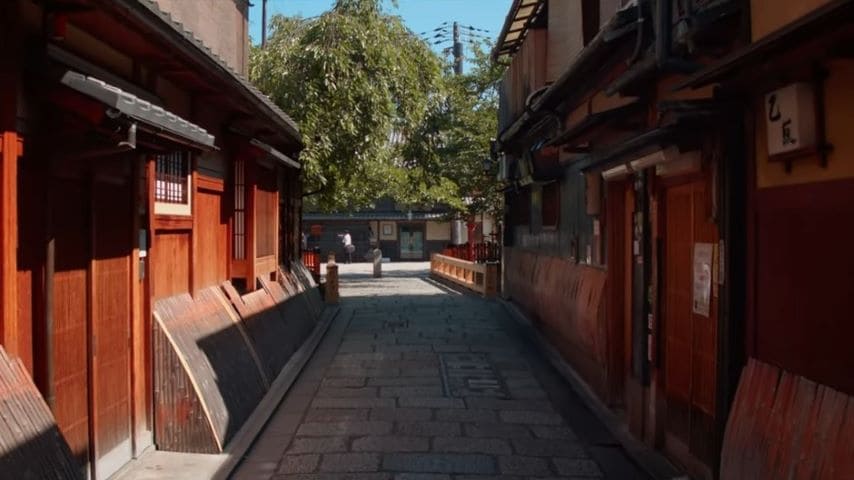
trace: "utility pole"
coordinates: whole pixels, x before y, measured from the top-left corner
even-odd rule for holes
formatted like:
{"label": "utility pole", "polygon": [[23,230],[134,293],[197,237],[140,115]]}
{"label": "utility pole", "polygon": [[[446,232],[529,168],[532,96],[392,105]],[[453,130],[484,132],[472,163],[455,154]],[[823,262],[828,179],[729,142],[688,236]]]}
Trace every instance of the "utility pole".
{"label": "utility pole", "polygon": [[262,32],[261,44],[262,48],[266,46],[266,39],[267,17],[267,0],[262,0],[262,26],[261,28]]}
{"label": "utility pole", "polygon": [[456,21],[445,21],[436,28],[420,33],[421,38],[432,46],[440,45],[445,46],[449,41],[453,43],[450,48],[443,48],[441,51],[443,56],[447,56],[450,52],[453,56],[453,71],[455,75],[462,75],[464,68],[465,48],[464,50],[463,40],[473,43],[491,39],[488,30],[482,29],[469,25],[461,25]]}
{"label": "utility pole", "polygon": [[460,40],[460,31],[458,22],[453,22],[453,46],[454,68],[455,75],[463,75],[463,46]]}

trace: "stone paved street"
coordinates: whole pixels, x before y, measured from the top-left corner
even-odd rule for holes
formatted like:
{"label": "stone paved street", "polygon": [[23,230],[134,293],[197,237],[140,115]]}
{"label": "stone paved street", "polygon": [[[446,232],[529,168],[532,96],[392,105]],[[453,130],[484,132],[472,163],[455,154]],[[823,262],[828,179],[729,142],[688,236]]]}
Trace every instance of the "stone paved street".
{"label": "stone paved street", "polygon": [[341,265],[342,311],[312,359],[232,478],[239,479],[270,479],[437,480],[489,478],[645,478],[541,356],[500,304],[455,291],[427,278],[427,264],[384,264],[384,279],[372,279],[368,264]]}

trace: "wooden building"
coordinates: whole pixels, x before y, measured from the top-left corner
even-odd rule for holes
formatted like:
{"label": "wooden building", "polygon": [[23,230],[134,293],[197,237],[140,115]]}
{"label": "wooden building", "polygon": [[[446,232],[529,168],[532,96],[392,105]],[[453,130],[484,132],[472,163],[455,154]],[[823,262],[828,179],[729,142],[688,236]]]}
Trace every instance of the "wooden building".
{"label": "wooden building", "polygon": [[[741,378],[724,440],[721,473],[722,478],[848,478],[854,476],[854,409],[854,353],[849,344],[854,335],[851,319],[854,308],[854,252],[850,247],[854,241],[854,142],[850,136],[854,107],[854,2],[825,0],[787,1],[750,0],[751,17],[741,30],[747,42],[730,54],[712,59],[677,86],[687,93],[715,86],[715,101],[736,105],[719,124],[743,126],[742,149],[731,169],[737,173],[742,189],[734,199],[741,210],[739,227],[731,242],[740,261],[738,288],[743,289],[743,323],[738,325],[747,366]],[[762,456],[751,455],[749,445],[757,445],[769,453]]]}
{"label": "wooden building", "polygon": [[[452,214],[447,207],[404,208],[389,197],[378,200],[373,208],[347,213],[326,213],[306,211],[303,215],[303,231],[307,234],[306,247],[310,250],[318,247],[323,255],[333,251],[339,258],[346,258],[342,242],[342,235],[345,230],[349,231],[356,249],[353,255],[353,262],[371,260],[370,252],[378,245],[384,256],[392,261],[428,261],[433,253],[440,253],[450,245],[460,245],[469,241],[469,227],[466,221],[452,220]],[[487,215],[475,215],[471,235],[475,243],[495,240],[498,225]]]}
{"label": "wooden building", "polygon": [[[764,1],[593,1],[515,0],[493,56],[508,65],[501,98],[499,153],[506,192],[504,293],[530,315],[597,396],[626,422],[630,432],[696,478],[792,478],[781,472],[806,471],[806,478],[846,478],[854,473],[850,445],[837,441],[852,430],[851,374],[854,355],[844,339],[851,339],[851,263],[849,218],[852,193],[844,134],[851,111],[850,47],[852,2],[844,1],[778,2]],[[791,425],[772,420],[777,415],[794,419]],[[796,452],[809,444],[810,459]]]}
{"label": "wooden building", "polygon": [[[149,447],[193,450],[192,442],[176,443],[158,437],[167,421],[193,423],[189,418],[167,417],[187,405],[169,405],[167,390],[194,374],[181,371],[179,336],[168,331],[166,310],[176,298],[192,298],[182,322],[199,322],[214,313],[203,300],[214,294],[237,330],[254,328],[246,322],[270,310],[283,311],[282,302],[311,288],[299,266],[300,166],[296,159],[303,145],[295,123],[246,80],[248,44],[246,1],[186,2],[175,0],[9,0],[0,5],[0,123],[2,226],[0,253],[0,300],[3,306],[0,341],[10,355],[20,358],[50,407],[61,432],[85,476],[104,479]],[[259,288],[274,301],[254,309],[245,306]],[[299,312],[310,323],[317,311],[300,307]],[[168,337],[166,350],[157,350],[162,334]],[[170,358],[176,361],[172,371],[162,368]],[[249,340],[244,350],[262,350]],[[301,330],[289,342],[305,338]],[[228,439],[218,436],[218,449]],[[208,403],[205,415],[216,414]]]}

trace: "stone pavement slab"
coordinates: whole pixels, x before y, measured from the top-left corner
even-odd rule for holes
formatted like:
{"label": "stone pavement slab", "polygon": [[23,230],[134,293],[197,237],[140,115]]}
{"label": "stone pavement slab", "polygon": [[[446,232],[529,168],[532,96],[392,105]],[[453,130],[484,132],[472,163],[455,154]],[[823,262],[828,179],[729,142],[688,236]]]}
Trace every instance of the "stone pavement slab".
{"label": "stone pavement slab", "polygon": [[[433,480],[555,478],[646,479],[621,453],[602,455],[599,441],[572,427],[579,424],[564,414],[589,415],[582,407],[565,408],[567,393],[553,394],[555,389],[570,389],[547,375],[540,354],[525,340],[500,304],[454,290],[428,279],[427,264],[384,264],[384,278],[372,279],[368,265],[340,265],[342,312],[293,389],[295,399],[283,401],[267,428],[234,474],[234,479],[377,480]],[[607,465],[598,463],[601,458],[609,458]]]}

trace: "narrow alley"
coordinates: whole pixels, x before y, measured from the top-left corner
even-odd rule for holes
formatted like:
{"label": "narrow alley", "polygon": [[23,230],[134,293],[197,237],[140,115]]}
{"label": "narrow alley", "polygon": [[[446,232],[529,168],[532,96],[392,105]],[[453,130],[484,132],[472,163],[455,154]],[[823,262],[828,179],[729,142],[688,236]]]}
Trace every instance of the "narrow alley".
{"label": "narrow alley", "polygon": [[854,480],[854,148],[854,0],[0,0],[0,264],[0,480],[475,480],[479,479]]}
{"label": "narrow alley", "polygon": [[516,322],[500,303],[456,291],[429,278],[426,263],[400,263],[386,266],[383,279],[371,278],[369,264],[341,265],[342,311],[312,358],[232,478],[239,479],[295,478],[412,479],[486,478],[490,476],[633,479],[645,478],[570,388],[547,363],[530,341],[530,333]]}

